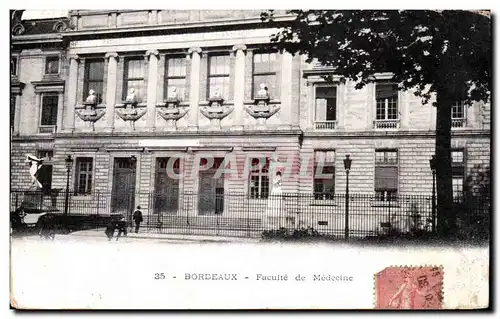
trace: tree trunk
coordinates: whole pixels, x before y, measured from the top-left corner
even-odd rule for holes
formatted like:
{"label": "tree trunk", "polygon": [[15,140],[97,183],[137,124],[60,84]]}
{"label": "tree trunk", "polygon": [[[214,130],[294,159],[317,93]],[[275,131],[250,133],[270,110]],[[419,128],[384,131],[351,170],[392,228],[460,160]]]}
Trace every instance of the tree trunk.
{"label": "tree trunk", "polygon": [[435,142],[436,168],[437,196],[437,230],[440,235],[448,239],[455,227],[455,222],[453,214],[453,196],[452,181],[451,154],[450,150],[451,146],[451,110],[453,102],[452,94],[450,94],[445,90],[438,90],[437,95],[436,138]]}

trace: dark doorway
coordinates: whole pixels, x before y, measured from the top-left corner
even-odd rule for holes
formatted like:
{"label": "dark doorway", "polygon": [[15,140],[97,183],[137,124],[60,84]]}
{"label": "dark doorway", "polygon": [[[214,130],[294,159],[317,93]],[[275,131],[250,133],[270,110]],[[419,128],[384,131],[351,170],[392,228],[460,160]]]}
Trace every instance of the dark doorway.
{"label": "dark doorway", "polygon": [[136,177],[136,162],[135,158],[115,158],[114,161],[112,197],[111,214],[121,214],[125,217],[129,217],[134,209]]}
{"label": "dark doorway", "polygon": [[[154,213],[162,215],[167,214],[173,215],[177,214],[179,203],[179,179],[174,176],[179,176],[180,170],[180,159],[170,158],[157,158],[156,165],[154,203]],[[170,173],[166,171],[170,169]],[[167,164],[171,161],[170,165]]]}
{"label": "dark doorway", "polygon": [[[199,172],[198,215],[209,215],[222,214],[224,210],[224,174],[220,174],[220,176],[215,176],[220,166],[223,170],[223,158],[215,158],[212,168]],[[201,164],[204,165],[203,161]]]}

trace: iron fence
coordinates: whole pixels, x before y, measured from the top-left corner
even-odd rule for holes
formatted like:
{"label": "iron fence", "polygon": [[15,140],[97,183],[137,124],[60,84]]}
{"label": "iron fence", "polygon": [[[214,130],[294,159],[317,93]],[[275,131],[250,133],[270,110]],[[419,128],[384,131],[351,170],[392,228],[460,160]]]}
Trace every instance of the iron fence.
{"label": "iron fence", "polygon": [[[346,229],[346,197],[342,194],[318,196],[318,194],[304,193],[283,194],[279,196],[270,195],[266,198],[253,198],[248,194],[215,192],[215,194],[181,193],[173,192],[169,195],[154,193],[134,193],[127,196],[119,195],[120,200],[114,200],[116,195],[101,192],[82,195],[68,194],[68,204],[66,205],[65,192],[11,191],[10,211],[21,208],[28,214],[54,213],[69,216],[91,216],[96,229],[103,226],[99,218],[104,219],[114,215],[125,217],[131,228],[134,226],[133,213],[137,206],[141,207],[143,218],[141,225],[141,232],[168,234],[211,235],[247,237],[260,237],[263,231],[283,228],[288,230],[313,229],[320,234],[332,236],[344,237]],[[400,195],[387,202],[368,194],[350,194],[348,210],[348,237],[377,236],[394,232],[402,233],[429,232],[435,229],[436,217],[432,210],[432,197],[421,195]],[[485,209],[490,206],[476,202],[472,205],[462,203],[461,209],[468,210],[468,214],[489,215]]]}

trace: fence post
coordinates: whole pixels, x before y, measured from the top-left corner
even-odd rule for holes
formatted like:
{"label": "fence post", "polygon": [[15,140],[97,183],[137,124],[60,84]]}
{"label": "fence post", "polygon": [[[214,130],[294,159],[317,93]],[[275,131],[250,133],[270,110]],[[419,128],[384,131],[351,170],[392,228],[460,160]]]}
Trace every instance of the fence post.
{"label": "fence post", "polygon": [[347,240],[349,237],[349,170],[346,170],[346,181],[345,208],[345,239]]}
{"label": "fence post", "polygon": [[96,230],[98,230],[99,226],[100,219],[99,216],[99,208],[100,198],[99,193],[96,194],[97,200],[96,205],[97,217],[96,222],[97,220],[96,225]]}
{"label": "fence post", "polygon": [[[245,210],[245,206],[246,206],[247,206],[246,212],[247,226],[247,237],[251,238],[250,229],[250,213],[248,208],[248,201],[247,204],[247,205],[245,205],[245,202],[247,201],[244,195],[243,193],[242,200],[242,206],[239,208],[242,209],[244,212]],[[242,195],[237,195],[237,197],[240,196]],[[242,214],[245,215],[245,214],[246,213]]]}

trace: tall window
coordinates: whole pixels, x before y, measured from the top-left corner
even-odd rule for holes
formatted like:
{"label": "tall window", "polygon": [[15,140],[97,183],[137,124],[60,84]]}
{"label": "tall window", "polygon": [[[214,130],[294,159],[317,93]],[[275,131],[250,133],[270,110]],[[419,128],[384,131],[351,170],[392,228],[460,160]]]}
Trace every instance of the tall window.
{"label": "tall window", "polygon": [[186,59],[183,57],[170,57],[166,59],[165,68],[164,93],[164,98],[167,99],[169,98],[172,92],[172,88],[175,87],[177,92],[177,96],[181,101],[185,100],[186,96]]}
{"label": "tall window", "polygon": [[394,121],[398,119],[398,92],[396,84],[378,83],[376,85],[376,120],[381,121]]}
{"label": "tall window", "polygon": [[452,106],[451,114],[452,120],[452,127],[464,127],[466,123],[466,117],[465,104],[460,101],[456,101]]}
{"label": "tall window", "polygon": [[94,90],[97,97],[97,102],[102,104],[102,100],[104,77],[104,62],[101,60],[86,60],[85,65],[84,87],[83,96],[83,100],[88,96],[91,89]]}
{"label": "tall window", "polygon": [[38,158],[44,159],[43,165],[40,168],[37,173],[37,178],[42,185],[42,191],[51,191],[52,180],[53,164],[52,166],[53,150],[40,150],[36,153]]}
{"label": "tall window", "polygon": [[258,158],[251,158],[250,182],[250,198],[258,199],[257,198],[263,199],[268,198],[269,192],[269,160],[264,158],[260,159],[260,163]]}
{"label": "tall window", "polygon": [[333,199],[335,191],[335,151],[315,151],[314,183],[314,195],[315,199]]}
{"label": "tall window", "polygon": [[337,91],[335,86],[317,86],[315,89],[315,122],[336,121],[336,95]]}
{"label": "tall window", "polygon": [[[154,206],[153,212],[157,214],[176,214],[178,209],[179,199],[179,178],[175,177],[180,174],[180,158],[157,158],[156,162],[155,183]],[[168,170],[172,170],[169,173]]]}
{"label": "tall window", "polygon": [[18,75],[17,74],[17,58],[15,57],[11,57],[10,72],[12,76]]}
{"label": "tall window", "polygon": [[76,174],[75,191],[75,195],[84,195],[92,193],[93,171],[93,159],[86,157],[80,157],[76,159]]}
{"label": "tall window", "polygon": [[59,57],[57,56],[48,56],[50,57],[46,57],[45,72],[45,74],[52,74],[52,75],[60,73],[59,72]]}
{"label": "tall window", "polygon": [[144,58],[137,58],[128,58],[125,60],[124,73],[124,81],[122,97],[124,101],[129,93],[130,89],[134,88],[137,99],[140,101],[143,99],[145,93],[144,72]]}
{"label": "tall window", "polygon": [[228,101],[229,97],[230,75],[230,62],[229,55],[210,55],[208,63],[208,98],[213,97],[218,88],[221,97]]}
{"label": "tall window", "polygon": [[271,99],[279,99],[278,92],[277,78],[276,75],[278,68],[277,53],[254,53],[253,58],[253,97],[257,97],[257,93],[260,89],[260,85],[263,83],[267,86],[269,95],[270,95]]}
{"label": "tall window", "polygon": [[465,177],[465,166],[464,149],[458,150],[451,150],[452,170],[452,178],[453,198],[460,198],[463,194],[463,189]]}
{"label": "tall window", "polygon": [[12,127],[14,126],[15,116],[15,112],[16,100],[17,96],[15,94],[11,94],[10,97],[10,126]]}
{"label": "tall window", "polygon": [[57,122],[58,95],[46,94],[42,95],[42,105],[40,125],[43,126],[55,126]]}
{"label": "tall window", "polygon": [[398,155],[397,150],[375,150],[375,191],[377,199],[383,201],[389,201],[396,200],[398,185]]}

